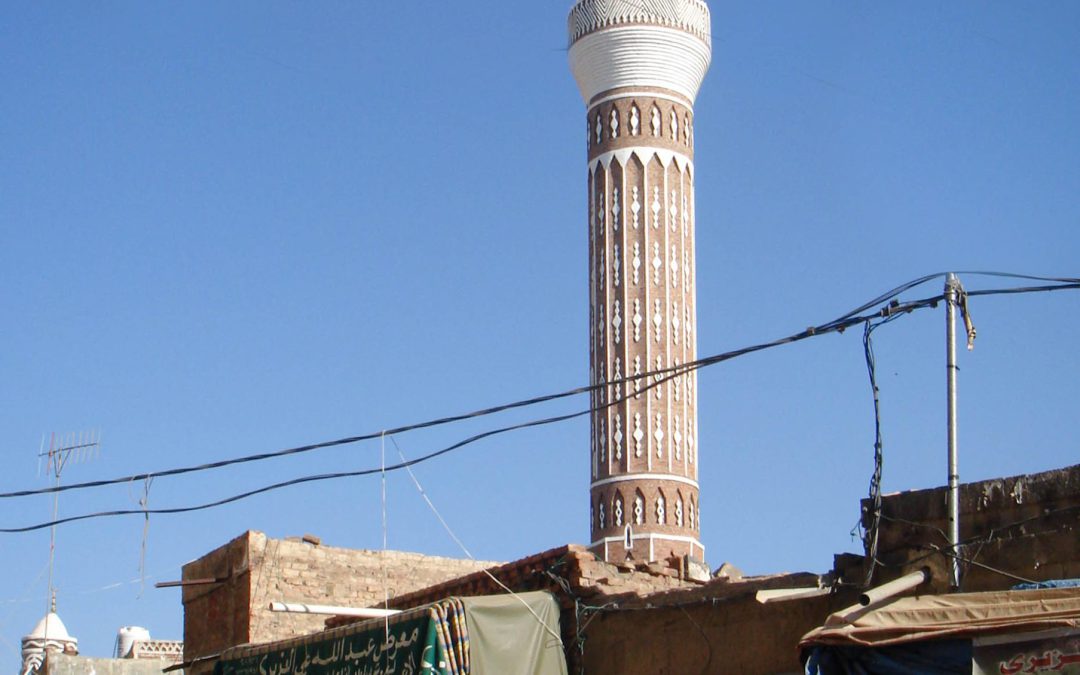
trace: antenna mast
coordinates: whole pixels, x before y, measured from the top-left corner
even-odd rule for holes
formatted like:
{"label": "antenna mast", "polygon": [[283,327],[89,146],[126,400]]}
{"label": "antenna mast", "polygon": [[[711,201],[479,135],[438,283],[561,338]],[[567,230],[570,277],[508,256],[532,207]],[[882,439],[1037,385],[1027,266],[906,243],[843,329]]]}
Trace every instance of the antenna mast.
{"label": "antenna mast", "polygon": [[[59,439],[54,431],[49,436],[48,450],[45,449],[45,438],[43,437],[38,456],[39,466],[43,457],[46,461],[46,472],[55,476],[55,486],[59,488],[63,471],[70,462],[78,463],[97,458],[100,454],[100,432],[96,431],[70,432]],[[48,614],[56,611],[56,590],[53,583],[54,564],[56,544],[56,526],[55,522],[58,518],[59,490],[54,493],[53,518],[54,523],[50,529],[50,542],[47,599],[48,605],[48,612],[46,616],[46,634],[48,634]]]}

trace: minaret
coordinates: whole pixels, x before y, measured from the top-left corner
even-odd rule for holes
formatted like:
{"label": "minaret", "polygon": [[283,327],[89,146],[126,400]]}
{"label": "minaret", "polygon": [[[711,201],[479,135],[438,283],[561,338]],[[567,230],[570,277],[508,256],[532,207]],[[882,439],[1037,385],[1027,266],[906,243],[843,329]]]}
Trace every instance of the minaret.
{"label": "minaret", "polygon": [[54,593],[49,613],[41,619],[30,633],[22,638],[22,675],[32,675],[42,669],[49,653],[60,653],[72,655],[78,655],[77,639],[70,636],[64,624],[56,612],[56,602]]}
{"label": "minaret", "polygon": [[[587,107],[591,382],[603,385],[643,373],[677,367],[696,359],[695,237],[693,104],[711,58],[709,9],[702,0],[579,0],[569,14],[570,65]],[[664,376],[608,385],[594,392],[591,438],[591,550],[609,561],[676,561],[686,555],[704,561],[700,535],[696,374],[690,373],[664,380]]]}

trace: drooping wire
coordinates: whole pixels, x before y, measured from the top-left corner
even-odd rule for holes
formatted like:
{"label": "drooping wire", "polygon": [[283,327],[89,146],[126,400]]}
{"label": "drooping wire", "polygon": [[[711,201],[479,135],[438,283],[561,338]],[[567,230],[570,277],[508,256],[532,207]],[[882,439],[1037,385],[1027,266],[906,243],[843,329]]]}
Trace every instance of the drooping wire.
{"label": "drooping wire", "polygon": [[870,587],[877,560],[878,540],[881,510],[881,487],[883,460],[883,445],[880,410],[880,392],[877,384],[875,360],[871,336],[874,326],[873,322],[867,321],[864,328],[863,339],[864,354],[873,397],[875,428],[874,455],[874,467],[869,486],[869,495],[871,502],[870,523],[865,534],[864,545],[868,562],[864,582],[865,587]]}
{"label": "drooping wire", "polygon": [[[823,333],[840,332],[863,321],[856,316],[871,308],[894,299],[902,293],[927,282],[944,277],[944,273],[923,276],[895,287],[832,321],[820,325],[786,338],[700,359],[696,361],[653,371],[640,376],[629,376],[621,380],[587,385],[552,394],[534,397],[464,413],[343,438],[210,462],[107,479],[0,493],[0,499],[16,498],[101,487],[161,477],[168,477],[222,468],[245,463],[261,461],[363,442],[378,438],[383,434],[398,435],[411,431],[435,427],[554,401],[600,390],[610,386],[636,380],[641,377],[661,375],[672,372],[693,370],[754,352],[794,342]],[[1035,276],[1001,272],[972,271],[959,274],[1051,281],[1057,285],[1009,289],[970,291],[970,296],[1035,292],[1080,288],[1080,278]],[[941,295],[920,302],[939,302]]]}
{"label": "drooping wire", "polygon": [[168,477],[222,468],[239,464],[261,461],[372,440],[384,434],[400,434],[477,418],[575,396],[591,391],[595,386],[584,386],[549,395],[539,396],[510,403],[384,430],[327,441],[293,447],[275,451],[254,454],[195,465],[135,474],[120,477],[75,483],[36,489],[0,492],[0,499],[24,497],[101,487],[162,477]]}
{"label": "drooping wire", "polygon": [[[769,342],[716,355],[678,366],[666,368],[603,383],[602,387],[617,387],[626,394],[615,397],[607,397],[607,401],[577,412],[524,422],[476,434],[442,449],[405,462],[378,468],[304,476],[272,484],[199,505],[148,510],[115,510],[72,516],[46,523],[14,528],[0,528],[0,533],[19,533],[32,531],[51,526],[90,519],[138,514],[174,514],[194,512],[221,506],[261,494],[305,483],[371,475],[384,471],[391,472],[428,461],[484,439],[509,432],[568,421],[610,408],[640,393],[644,393],[673,379],[701,368],[754,352],[796,342],[830,332],[841,332],[849,327],[896,310],[886,310],[867,316],[855,316],[842,321],[834,321],[822,326],[809,328],[797,334]],[[940,300],[939,296],[900,305],[904,313],[929,306]],[[653,380],[632,393],[620,385],[651,379]]]}
{"label": "drooping wire", "polygon": [[886,309],[893,313],[878,321],[866,320],[862,339],[864,354],[873,400],[875,434],[874,447],[874,466],[869,486],[869,498],[871,502],[870,521],[869,526],[864,534],[864,546],[868,563],[864,583],[864,587],[870,587],[875,569],[878,563],[877,558],[882,502],[883,443],[880,390],[876,375],[876,356],[873,348],[872,335],[873,331],[903,315],[898,303],[891,303]]}
{"label": "drooping wire", "polygon": [[[424,501],[451,538],[459,547],[469,560],[475,561],[476,559],[462,541],[454,532],[445,519],[436,507],[412,470],[410,466],[405,466],[406,472]],[[529,604],[508,586],[500,580],[488,569],[484,568],[482,572],[504,591],[512,596],[521,603],[547,633],[548,633],[562,646],[563,642],[561,636],[545,622]],[[390,438],[402,462],[406,462],[405,456],[395,438]],[[385,605],[389,606],[388,598]]]}
{"label": "drooping wire", "polygon": [[[19,533],[35,531],[51,526],[99,518],[143,514],[175,514],[195,512],[210,509],[239,501],[258,495],[301,484],[378,474],[384,470],[380,467],[370,469],[310,475],[279,482],[213,501],[193,506],[151,509],[130,509],[107,511],[72,516],[30,526],[11,528],[0,528],[0,533]],[[517,430],[561,422],[589,414],[589,410],[517,424],[476,434],[445,448],[427,454],[407,462],[385,466],[385,472],[400,471],[406,467],[425,462],[476,442],[487,438]]]}
{"label": "drooping wire", "polygon": [[[647,391],[681,375],[745,355],[833,332],[842,332],[848,328],[878,318],[889,321],[918,309],[935,306],[943,300],[943,294],[904,303],[895,302],[880,311],[864,315],[851,314],[783,338],[715,355],[687,363],[571,390],[575,394],[611,387],[653,378],[641,391]],[[18,533],[34,531],[55,525],[97,518],[138,514],[179,514],[209,509],[294,485],[379,473],[382,468],[306,476],[276,483],[200,505],[149,510],[118,510],[84,514],[19,528],[0,528],[0,533]],[[24,496],[106,485],[132,480],[182,473],[277,456],[375,438],[384,433],[391,434],[394,430],[382,432],[268,453],[192,467],[107,480],[11,493],[0,493],[0,497]],[[529,421],[479,433],[447,447],[409,461],[386,467],[385,471],[395,471],[430,460],[486,438],[513,431],[563,422],[604,410],[625,400],[635,394],[628,394],[578,412]],[[466,418],[526,405],[525,401],[487,409],[479,414],[457,416],[400,428],[410,430],[444,423],[448,420]],[[1052,286],[1034,287],[1024,292],[1080,289],[1080,280],[1065,279],[1068,283]],[[889,293],[898,293],[938,276],[934,275],[906,284]],[[555,400],[572,394],[564,393],[535,398],[528,401]],[[979,295],[1019,292],[1012,289],[980,291]]]}

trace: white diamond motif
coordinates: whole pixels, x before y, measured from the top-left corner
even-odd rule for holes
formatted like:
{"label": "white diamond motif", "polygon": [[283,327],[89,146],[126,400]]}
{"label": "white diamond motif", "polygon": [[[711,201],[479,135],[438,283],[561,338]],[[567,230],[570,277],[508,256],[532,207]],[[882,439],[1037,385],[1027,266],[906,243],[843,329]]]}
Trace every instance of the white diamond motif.
{"label": "white diamond motif", "polygon": [[614,315],[611,322],[613,330],[612,334],[614,341],[616,344],[620,343],[621,337],[620,328],[622,324],[620,300],[615,300],[614,307]]}
{"label": "white diamond motif", "polygon": [[614,419],[615,425],[615,431],[613,436],[616,460],[621,460],[622,456],[622,444],[623,436],[621,424],[621,416],[617,414]]}
{"label": "white diamond motif", "polygon": [[678,302],[672,302],[672,316],[671,323],[673,340],[674,344],[679,345],[679,329],[680,325],[678,305]]}
{"label": "white diamond motif", "polygon": [[663,449],[662,442],[665,435],[662,426],[662,417],[660,413],[657,413],[656,418],[656,428],[653,435],[657,445],[657,458],[663,458]]}
{"label": "white diamond motif", "polygon": [[613,231],[618,232],[620,225],[621,206],[620,191],[618,187],[613,188],[613,203],[612,207],[613,225]]}
{"label": "white diamond motif", "polygon": [[688,202],[685,193],[682,198],[682,224],[683,234],[684,238],[688,236]]}
{"label": "white diamond motif", "polygon": [[632,435],[635,442],[635,456],[640,457],[642,454],[642,441],[645,435],[641,427],[641,413],[635,413],[634,420],[635,429]]}
{"label": "white diamond motif", "polygon": [[614,256],[613,261],[613,284],[617,289],[620,285],[621,273],[621,260],[620,247],[618,243],[615,243],[613,252]]}
{"label": "white diamond motif", "polygon": [[671,281],[672,287],[677,289],[679,285],[679,269],[678,254],[676,246],[673,244],[671,247],[671,260],[670,264],[671,274]]}
{"label": "white diamond motif", "polygon": [[643,318],[640,313],[640,300],[636,298],[634,300],[634,314],[632,320],[634,328],[634,342],[640,342],[640,328]]}
{"label": "white diamond motif", "polygon": [[680,423],[680,419],[677,414],[674,418],[674,429],[672,437],[675,448],[675,456],[676,460],[681,460],[681,447],[682,435],[679,429]]}

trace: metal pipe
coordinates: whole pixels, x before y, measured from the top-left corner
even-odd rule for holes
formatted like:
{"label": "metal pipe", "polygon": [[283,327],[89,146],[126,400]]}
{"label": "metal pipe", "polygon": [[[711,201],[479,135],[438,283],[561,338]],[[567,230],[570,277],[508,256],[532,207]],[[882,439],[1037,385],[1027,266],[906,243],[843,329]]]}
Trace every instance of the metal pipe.
{"label": "metal pipe", "polygon": [[866,591],[859,596],[860,604],[865,607],[919,586],[930,578],[930,572],[928,568],[922,568],[890,582]]}
{"label": "metal pipe", "polygon": [[269,606],[270,611],[295,613],[318,614],[367,618],[383,618],[399,614],[401,610],[374,608],[360,608],[336,606],[314,605],[299,603],[271,602]]}
{"label": "metal pipe", "polygon": [[203,578],[189,579],[174,581],[165,581],[155,583],[155,588],[188,587],[193,586],[210,585],[224,583],[228,581],[230,577],[216,577],[214,578]]}
{"label": "metal pipe", "polygon": [[762,590],[756,591],[755,598],[758,603],[766,603],[802,599],[829,594],[832,590],[827,587],[808,587],[804,588],[776,589]]}
{"label": "metal pipe", "polygon": [[950,560],[950,588],[957,591],[960,587],[959,534],[959,485],[958,462],[957,407],[957,381],[955,311],[962,288],[955,274],[948,272],[945,284],[947,348],[947,427],[948,449],[948,488],[947,499],[948,521],[947,531],[951,553]]}

